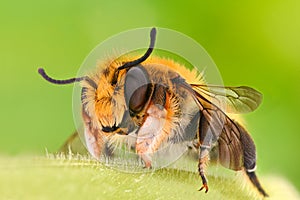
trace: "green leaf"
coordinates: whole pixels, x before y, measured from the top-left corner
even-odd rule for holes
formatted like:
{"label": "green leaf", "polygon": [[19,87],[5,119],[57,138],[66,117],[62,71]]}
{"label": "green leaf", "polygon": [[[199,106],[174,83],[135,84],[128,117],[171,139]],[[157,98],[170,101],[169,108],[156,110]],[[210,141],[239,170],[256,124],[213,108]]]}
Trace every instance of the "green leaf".
{"label": "green leaf", "polygon": [[[209,172],[209,185],[210,189],[207,194],[197,191],[201,185],[201,181],[196,172],[191,172],[180,169],[165,168],[149,173],[124,173],[108,167],[86,156],[79,156],[59,154],[46,157],[18,156],[16,157],[0,157],[0,199],[8,199],[12,200],[17,199],[70,199],[74,200],[79,199],[160,199],[243,199],[260,199],[255,190],[250,187],[243,177],[221,167],[215,169]],[[267,199],[299,199],[298,194],[292,185],[284,179],[277,176],[260,176],[262,182],[271,197]]]}

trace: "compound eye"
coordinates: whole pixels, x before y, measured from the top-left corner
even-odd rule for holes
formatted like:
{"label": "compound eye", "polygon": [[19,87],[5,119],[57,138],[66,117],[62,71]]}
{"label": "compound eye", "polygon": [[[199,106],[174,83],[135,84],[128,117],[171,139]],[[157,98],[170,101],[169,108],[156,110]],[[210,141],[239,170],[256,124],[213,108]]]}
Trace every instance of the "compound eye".
{"label": "compound eye", "polygon": [[126,104],[131,112],[136,114],[140,112],[145,106],[149,99],[151,95],[151,89],[152,87],[150,83],[147,71],[141,66],[135,66],[137,67],[132,67],[126,74],[124,90]]}

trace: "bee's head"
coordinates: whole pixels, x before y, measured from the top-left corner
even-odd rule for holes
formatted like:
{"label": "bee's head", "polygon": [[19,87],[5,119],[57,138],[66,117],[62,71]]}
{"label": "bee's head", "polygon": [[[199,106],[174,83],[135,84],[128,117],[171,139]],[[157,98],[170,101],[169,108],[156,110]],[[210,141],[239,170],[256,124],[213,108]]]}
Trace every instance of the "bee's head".
{"label": "bee's head", "polygon": [[91,74],[89,79],[86,79],[81,82],[82,90],[81,96],[82,104],[83,111],[91,118],[92,125],[96,128],[105,132],[109,133],[117,131],[122,121],[126,108],[124,97],[124,87],[123,89],[125,72],[120,72],[116,78],[115,74],[119,65],[117,61],[113,62],[109,63],[108,62],[100,64],[99,68],[103,69],[96,73]]}
{"label": "bee's head", "polygon": [[88,123],[95,129],[101,130],[107,133],[114,133],[119,131],[120,126],[126,121],[126,116],[128,116],[124,96],[124,82],[126,73],[130,68],[139,64],[146,60],[152,52],[154,47],[156,33],[156,29],[154,27],[150,33],[150,46],[144,55],[136,60],[123,63],[116,61],[111,62],[102,67],[102,70],[90,76],[85,76],[77,78],[73,78],[64,80],[59,80],[49,77],[41,67],[38,71],[42,76],[43,78],[52,83],[62,85],[77,82],[81,82],[82,90],[81,98],[83,115],[87,118],[89,118]]}

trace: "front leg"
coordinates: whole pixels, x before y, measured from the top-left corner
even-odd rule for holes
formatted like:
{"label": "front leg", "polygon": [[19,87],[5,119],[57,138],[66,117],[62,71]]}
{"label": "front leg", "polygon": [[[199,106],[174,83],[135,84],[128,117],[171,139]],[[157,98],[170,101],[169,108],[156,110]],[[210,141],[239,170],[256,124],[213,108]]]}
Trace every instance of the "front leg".
{"label": "front leg", "polygon": [[151,166],[152,160],[152,156],[158,148],[159,146],[166,136],[166,135],[163,130],[166,122],[166,109],[162,108],[158,105],[151,105],[147,111],[147,116],[143,124],[140,128],[138,132],[138,135],[136,143],[136,149],[137,153],[144,162],[146,168],[150,168]]}
{"label": "front leg", "polygon": [[153,99],[150,104],[150,105],[146,111],[145,119],[138,132],[136,147],[137,154],[140,156],[145,163],[145,167],[149,168],[152,164],[152,156],[167,139],[170,135],[175,126],[176,121],[178,113],[178,103],[176,97],[166,92],[166,88],[156,86]]}

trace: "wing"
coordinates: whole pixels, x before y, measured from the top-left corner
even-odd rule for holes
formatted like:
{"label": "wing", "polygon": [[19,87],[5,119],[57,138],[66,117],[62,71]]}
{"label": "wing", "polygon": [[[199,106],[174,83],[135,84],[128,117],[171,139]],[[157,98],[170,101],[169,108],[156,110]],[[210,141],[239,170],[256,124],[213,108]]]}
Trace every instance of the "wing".
{"label": "wing", "polygon": [[234,170],[238,170],[242,169],[243,165],[244,158],[243,153],[243,145],[241,141],[241,132],[238,124],[229,118],[223,111],[213,104],[205,99],[197,93],[195,94],[201,113],[199,129],[199,134],[200,144],[204,146],[211,147],[215,145],[218,150],[217,153],[217,159],[223,166]]}
{"label": "wing", "polygon": [[[197,103],[202,114],[200,118],[199,135],[201,145],[202,144],[209,146],[212,144],[217,143],[218,153],[218,159],[221,164],[226,167],[233,170],[241,170],[244,166],[247,170],[255,168],[256,163],[256,152],[254,143],[251,138],[247,131],[237,122],[228,117],[225,112],[216,105],[206,96],[202,95],[203,93],[200,93],[192,87],[194,97]],[[246,87],[241,87],[237,88],[225,88],[226,90],[233,91],[239,91],[235,93],[245,96],[245,91],[251,91],[253,95],[247,95],[253,97],[258,97],[262,95],[256,95],[257,93],[253,89]],[[239,96],[238,94],[234,101],[231,101],[234,108],[241,110],[244,104],[237,104],[240,106],[238,108],[235,103]],[[255,109],[257,107],[252,107],[248,106],[248,108]],[[218,89],[221,87],[214,87],[214,89]],[[225,97],[225,93],[218,93],[223,95]],[[246,102],[253,102],[247,100]],[[206,94],[212,94],[210,93],[204,93]],[[209,97],[210,98],[216,98],[214,97]]]}
{"label": "wing", "polygon": [[[232,96],[222,92],[215,96],[210,96],[211,92],[204,94],[193,88],[188,90],[190,90],[200,109],[201,113],[199,129],[200,147],[199,173],[202,179],[203,185],[201,189],[206,188],[206,192],[208,189],[207,184],[203,170],[203,164],[201,164],[201,159],[205,161],[205,154],[213,142],[217,142],[218,151],[217,152],[218,159],[221,164],[226,167],[233,170],[239,170],[244,169],[249,179],[263,196],[269,196],[262,187],[255,173],[256,165],[256,150],[255,145],[249,133],[237,122],[228,117],[223,110],[222,110],[210,100],[211,98],[218,99],[219,94],[224,97]],[[258,106],[261,101],[261,95],[256,91],[247,87],[239,87],[237,88],[225,88],[225,91],[230,91],[236,94],[231,102],[235,112],[245,111],[243,110],[244,105],[248,106],[246,112],[254,110]],[[243,97],[248,97],[241,101],[235,101]],[[181,84],[188,89],[187,84]],[[219,87],[215,87],[214,89],[219,89]],[[220,130],[222,132],[215,132]]]}
{"label": "wing", "polygon": [[[218,101],[223,98],[234,97],[231,106],[234,106],[235,110],[240,112],[245,103],[238,104],[238,107],[235,102],[240,102],[238,99],[245,96],[251,96],[250,100],[243,101],[248,105],[253,99],[257,99],[261,100],[261,95],[253,89],[246,87],[231,88],[229,87],[225,88],[225,91],[231,91],[235,93],[235,97],[224,92],[216,92],[222,87],[213,86],[214,90],[214,93],[210,92],[208,86],[200,85],[190,85],[181,81],[180,85],[189,91],[198,105],[201,114],[200,114],[198,138],[202,147],[213,147],[215,144],[217,149],[217,160],[224,166],[233,170],[240,170],[244,167],[247,169],[251,169],[251,167],[255,166],[256,159],[255,148],[254,144],[250,136],[244,128],[240,124],[229,118],[223,110],[210,99],[213,99]],[[248,110],[253,110],[258,106],[248,106]],[[250,91],[255,95],[246,95],[246,91]],[[201,152],[200,150],[200,157],[205,156]],[[204,93],[199,91],[205,91]]]}
{"label": "wing", "polygon": [[231,113],[246,113],[254,111],[261,103],[262,99],[262,94],[254,89],[246,86],[234,87],[211,86],[196,84],[191,84],[194,91],[199,94],[204,98],[210,101],[219,106],[224,111]]}
{"label": "wing", "polygon": [[243,154],[243,147],[241,141],[241,133],[237,128],[236,124],[234,124],[228,117],[224,125],[224,129],[223,129],[221,134],[218,139],[218,143],[217,147],[218,151],[218,161],[225,167],[234,170],[241,170],[243,166],[244,157]]}
{"label": "wing", "polygon": [[247,170],[251,170],[255,169],[256,163],[256,152],[255,145],[251,137],[247,131],[238,123],[233,121],[228,118],[227,122],[223,125],[224,127],[218,139],[217,144],[213,148],[210,154],[212,161],[217,161],[225,167],[234,170],[240,170],[244,168]]}

